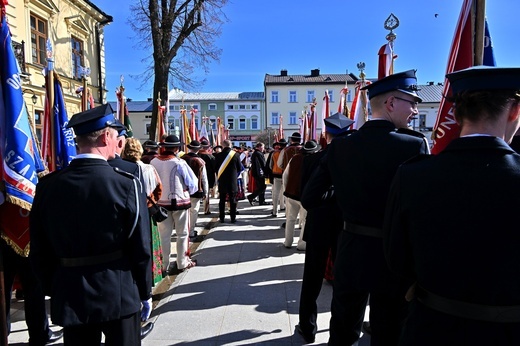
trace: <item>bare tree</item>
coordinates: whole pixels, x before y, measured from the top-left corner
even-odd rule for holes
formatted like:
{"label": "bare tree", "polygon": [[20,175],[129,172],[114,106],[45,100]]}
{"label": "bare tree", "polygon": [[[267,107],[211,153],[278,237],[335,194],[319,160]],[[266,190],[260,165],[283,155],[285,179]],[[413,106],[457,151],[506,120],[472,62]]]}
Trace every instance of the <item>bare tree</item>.
{"label": "bare tree", "polygon": [[202,69],[206,75],[209,71],[209,64],[213,61],[218,61],[222,51],[214,44],[221,33],[221,26],[228,20],[222,9],[229,0],[137,0],[131,7],[133,17],[129,22],[140,40],[136,45],[153,52],[144,60],[151,60],[150,64],[141,76],[143,84],[153,78],[153,106],[150,130],[150,138],[155,140],[158,110],[158,103],[157,96],[164,101],[168,98],[167,92],[170,78],[175,86],[188,91],[200,85],[205,81],[196,80],[191,76],[196,69]]}

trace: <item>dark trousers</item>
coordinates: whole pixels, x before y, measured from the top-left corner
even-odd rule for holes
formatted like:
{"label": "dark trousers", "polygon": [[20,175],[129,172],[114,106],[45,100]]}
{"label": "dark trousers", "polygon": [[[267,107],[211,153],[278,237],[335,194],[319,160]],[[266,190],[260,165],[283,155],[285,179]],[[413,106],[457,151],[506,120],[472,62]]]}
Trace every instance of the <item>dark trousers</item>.
{"label": "dark trousers", "polygon": [[[393,281],[387,278],[392,275],[388,273],[366,273],[360,274],[351,261],[352,259],[344,255],[347,250],[351,254],[357,250],[352,247],[348,247],[349,237],[343,230],[338,240],[338,251],[334,267],[334,282],[333,299],[331,309],[330,332],[329,345],[350,345],[358,341],[367,303],[370,296],[370,323],[372,331],[371,338],[371,346],[397,346],[399,341],[404,321],[406,317],[408,304],[405,300],[406,285],[397,280]],[[375,278],[372,282],[361,282],[361,280],[368,280],[374,276],[386,276],[385,284]]]}
{"label": "dark trousers", "polygon": [[265,201],[265,193],[266,187],[265,178],[258,178],[254,177],[255,185],[255,190],[247,197],[252,200],[257,197],[259,198],[259,203],[264,203]]}
{"label": "dark trousers", "polygon": [[230,205],[230,218],[233,222],[236,218],[237,204],[237,193],[224,193],[219,191],[219,218],[221,222],[223,222],[225,218],[225,207],[227,200],[229,201]]}
{"label": "dark trousers", "polygon": [[122,318],[118,320],[73,326],[64,327],[64,346],[82,346],[101,345],[102,333],[106,336],[104,344],[107,346],[136,346],[141,345],[140,332],[140,319],[139,312]]}
{"label": "dark trousers", "polygon": [[6,315],[8,334],[10,331],[10,305],[12,292],[12,288],[15,276],[18,274],[24,294],[24,302],[25,318],[29,335],[29,345],[45,345],[52,333],[49,327],[45,304],[45,297],[39,281],[35,275],[32,269],[29,258],[18,255],[2,238],[0,241],[0,254],[3,260],[5,289]]}
{"label": "dark trousers", "polygon": [[[328,222],[334,219],[334,215],[326,221],[321,219],[317,212],[323,211],[319,208],[309,210],[307,217],[306,227],[304,236],[306,241],[305,261],[301,291],[299,309],[299,325],[305,335],[315,335],[317,331],[317,306],[316,302],[320,293],[327,264],[329,250],[332,250],[332,258],[334,259],[336,254],[337,236],[342,226],[342,221],[340,217],[338,222]],[[324,226],[324,221],[327,225],[326,229],[319,228]]]}

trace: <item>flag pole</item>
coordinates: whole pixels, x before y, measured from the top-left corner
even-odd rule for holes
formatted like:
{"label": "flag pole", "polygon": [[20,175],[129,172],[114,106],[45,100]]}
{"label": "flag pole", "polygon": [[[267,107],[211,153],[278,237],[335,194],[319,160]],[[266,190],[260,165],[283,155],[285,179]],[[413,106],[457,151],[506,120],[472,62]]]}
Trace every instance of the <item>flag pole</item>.
{"label": "flag pole", "polygon": [[475,30],[475,34],[474,65],[476,66],[483,65],[484,50],[485,30],[485,0],[477,0],[475,7],[475,24],[474,26]]}
{"label": "flag pole", "polygon": [[124,80],[124,76],[122,74],[120,77],[120,88],[119,86],[120,92],[120,98],[121,100],[119,110],[120,113],[118,114],[121,124],[125,124],[125,121],[124,117],[125,113],[125,109],[124,94],[125,89],[123,85]]}
{"label": "flag pole", "polygon": [[50,152],[47,158],[48,162],[48,167],[49,171],[54,171],[56,168],[56,150],[55,135],[56,137],[55,128],[54,105],[54,67],[53,52],[51,43],[50,39],[47,39],[47,60],[47,98],[49,113],[49,126]]}
{"label": "flag pole", "polygon": [[386,36],[390,50],[390,62],[389,75],[392,75],[394,72],[394,40],[395,42],[397,35],[392,31],[395,29],[399,26],[399,19],[392,13],[391,13],[384,23],[384,27],[385,29],[390,31]]}

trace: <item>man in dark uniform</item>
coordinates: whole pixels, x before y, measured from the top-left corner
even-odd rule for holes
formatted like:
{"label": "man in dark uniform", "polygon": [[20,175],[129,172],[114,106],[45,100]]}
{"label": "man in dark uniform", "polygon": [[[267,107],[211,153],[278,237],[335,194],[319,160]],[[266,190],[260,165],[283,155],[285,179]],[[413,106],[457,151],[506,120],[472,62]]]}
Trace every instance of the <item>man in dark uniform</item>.
{"label": "man in dark uniform", "polygon": [[151,240],[146,200],[141,197],[138,180],[132,175],[110,166],[106,161],[114,156],[118,140],[118,132],[121,128],[109,106],[105,105],[74,115],[68,125],[74,129],[79,150],[78,154],[68,167],[43,177],[38,184],[30,216],[31,249],[30,258],[47,294],[51,297],[51,317],[53,322],[64,327],[64,345],[100,345],[102,332],[107,345],[140,345],[140,321],[148,319],[151,309]]}
{"label": "man in dark uniform", "polygon": [[[317,299],[320,293],[330,251],[332,251],[332,257],[335,258],[338,234],[342,230],[343,222],[340,209],[333,194],[327,194],[324,200],[324,194],[320,187],[316,187],[308,184],[312,174],[327,151],[327,147],[315,154],[305,156],[303,160],[301,178],[301,189],[302,193],[300,202],[307,211],[305,226],[305,231],[303,239],[306,243],[305,260],[299,307],[299,323],[296,330],[304,337],[306,342],[313,343],[317,329]],[[350,126],[355,122],[340,113],[336,113],[324,120],[326,131],[327,145],[337,136],[348,135]]]}
{"label": "man in dark uniform", "polygon": [[265,173],[265,165],[266,165],[264,153],[264,143],[258,142],[255,146],[254,152],[251,156],[251,173],[254,179],[255,183],[255,188],[253,192],[247,198],[250,204],[253,205],[253,200],[258,196],[259,205],[266,205],[265,199],[265,195],[266,185],[265,180],[267,177]]}
{"label": "man in dark uniform", "polygon": [[520,238],[517,228],[520,203],[520,157],[508,145],[520,125],[520,68],[503,68],[478,66],[446,75],[451,85],[455,119],[461,128],[460,138],[455,139],[438,155],[412,160],[398,170],[391,188],[385,222],[385,251],[390,269],[415,282],[415,299],[410,291],[407,298],[412,299],[409,316],[404,327],[401,345],[520,345]]}
{"label": "man in dark uniform", "polygon": [[239,156],[231,147],[231,142],[228,140],[223,140],[223,151],[215,155],[215,166],[217,170],[217,175],[219,195],[219,216],[220,222],[224,222],[225,216],[226,195],[230,203],[230,215],[231,223],[236,223],[236,218],[237,198],[238,186],[237,182],[238,174],[244,169]]}
{"label": "man in dark uniform", "polygon": [[397,345],[402,321],[406,314],[406,303],[404,297],[407,285],[389,272],[383,253],[382,229],[387,195],[394,174],[400,164],[416,155],[430,152],[423,135],[406,129],[411,118],[417,114],[417,103],[422,100],[417,94],[415,71],[411,70],[388,76],[369,85],[368,89],[372,111],[372,120],[367,122],[357,131],[349,136],[336,138],[329,147],[326,155],[312,179],[321,180],[326,189],[333,185],[345,226],[339,236],[336,260],[334,264],[334,287],[331,313],[329,345],[351,345],[358,340],[367,302],[370,294],[370,321],[372,329],[371,345]]}

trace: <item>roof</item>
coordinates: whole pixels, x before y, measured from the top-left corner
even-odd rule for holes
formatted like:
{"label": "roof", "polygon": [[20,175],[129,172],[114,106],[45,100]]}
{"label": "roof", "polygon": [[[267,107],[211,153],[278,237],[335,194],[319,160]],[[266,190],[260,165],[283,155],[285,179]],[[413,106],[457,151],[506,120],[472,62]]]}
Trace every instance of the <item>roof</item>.
{"label": "roof", "polygon": [[264,92],[219,92],[197,93],[187,93],[180,91],[176,90],[172,90],[169,94],[170,101],[187,101],[185,102],[194,101],[229,101],[252,100],[257,100],[259,101],[264,100]]}
{"label": "roof", "polygon": [[[152,101],[127,101],[127,103],[126,104],[129,112],[150,112],[152,111],[153,103]],[[117,108],[117,102],[109,102],[113,109],[116,110]]]}
{"label": "roof", "polygon": [[113,18],[112,16],[107,14],[103,11],[96,5],[91,1],[87,0],[83,0],[92,7],[102,15],[106,18],[107,23],[112,22],[113,22]]}
{"label": "roof", "polygon": [[418,85],[419,91],[418,89],[417,94],[423,99],[422,103],[437,103],[441,102],[444,85],[434,84],[432,85]]}
{"label": "roof", "polygon": [[319,70],[315,70],[311,71],[311,74],[301,75],[290,75],[285,72],[288,72],[284,70],[278,75],[274,75],[266,74],[264,80],[264,85],[271,84],[279,85],[282,84],[327,84],[354,83],[359,79],[352,74],[320,74]]}

